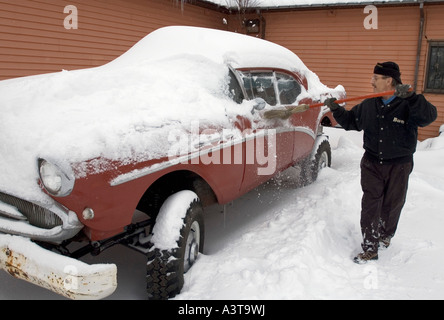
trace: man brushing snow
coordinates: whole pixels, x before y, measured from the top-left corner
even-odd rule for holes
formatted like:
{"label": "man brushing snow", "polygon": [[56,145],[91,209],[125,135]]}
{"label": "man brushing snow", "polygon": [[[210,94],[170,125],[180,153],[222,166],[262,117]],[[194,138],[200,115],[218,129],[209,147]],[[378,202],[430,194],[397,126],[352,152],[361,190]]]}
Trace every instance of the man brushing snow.
{"label": "man brushing snow", "polygon": [[365,263],[370,260],[378,260],[378,248],[387,248],[396,231],[401,211],[405,202],[409,176],[413,168],[413,154],[416,149],[418,127],[424,127],[433,122],[437,116],[437,109],[421,95],[409,90],[411,86],[402,84],[399,66],[393,62],[377,63],[374,69],[374,74],[371,81],[375,93],[395,90],[395,95],[366,99],[348,111],[343,107],[335,103],[336,98],[329,98],[324,103],[329,107],[338,123],[346,130],[364,131],[364,146],[365,152],[361,161],[361,184],[363,192],[360,224],[363,238],[362,247],[363,251],[354,258],[355,263]]}

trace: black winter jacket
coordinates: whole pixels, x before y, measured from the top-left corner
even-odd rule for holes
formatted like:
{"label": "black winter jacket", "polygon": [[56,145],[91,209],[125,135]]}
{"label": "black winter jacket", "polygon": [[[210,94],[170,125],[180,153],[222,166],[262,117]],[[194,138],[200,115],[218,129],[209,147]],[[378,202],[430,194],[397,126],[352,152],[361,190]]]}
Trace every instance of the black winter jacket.
{"label": "black winter jacket", "polygon": [[336,109],[333,113],[334,117],[341,126],[346,130],[351,130],[364,131],[364,143],[365,155],[369,160],[377,162],[381,164],[392,163],[403,163],[413,161],[413,154],[416,150],[418,127],[423,127],[428,125],[436,119],[437,115],[436,107],[427,101],[423,95],[414,93],[411,97],[404,99],[397,97],[385,107],[381,98],[371,98],[365,100],[348,111],[343,107]]}

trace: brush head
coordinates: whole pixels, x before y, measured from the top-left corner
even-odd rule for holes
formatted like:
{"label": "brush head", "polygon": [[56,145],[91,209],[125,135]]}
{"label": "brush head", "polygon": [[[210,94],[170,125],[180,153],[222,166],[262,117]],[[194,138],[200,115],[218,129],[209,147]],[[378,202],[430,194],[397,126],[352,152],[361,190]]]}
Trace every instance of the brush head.
{"label": "brush head", "polygon": [[288,119],[292,114],[304,112],[309,109],[309,105],[305,104],[304,104],[299,105],[288,109],[281,109],[269,110],[264,112],[263,117],[266,119],[276,119],[276,118],[284,120]]}

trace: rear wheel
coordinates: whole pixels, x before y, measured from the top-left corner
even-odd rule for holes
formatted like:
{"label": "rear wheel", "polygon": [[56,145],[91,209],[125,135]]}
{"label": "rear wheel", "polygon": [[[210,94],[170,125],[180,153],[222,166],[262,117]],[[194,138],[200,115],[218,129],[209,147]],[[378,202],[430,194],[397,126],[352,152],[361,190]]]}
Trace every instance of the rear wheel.
{"label": "rear wheel", "polygon": [[[180,293],[184,283],[184,275],[193,265],[197,260],[199,252],[203,252],[204,238],[204,230],[203,209],[200,200],[195,194],[190,191],[182,191],[173,195],[167,199],[161,209],[156,222],[166,217],[170,223],[164,223],[163,221],[157,229],[155,224],[153,231],[153,240],[147,256],[147,292],[150,299],[166,299],[171,298]],[[178,240],[170,247],[164,243],[164,239],[159,241],[159,237],[154,237],[155,233],[165,235],[165,237],[173,237]],[[180,219],[179,225],[182,224],[180,231],[175,231],[176,235],[172,234],[173,226],[178,225],[176,219]],[[177,208],[182,206],[186,216],[177,215]],[[194,194],[195,196],[184,200],[183,193]]]}
{"label": "rear wheel", "polygon": [[301,179],[303,185],[307,185],[313,183],[317,178],[319,173],[323,168],[331,166],[331,148],[328,140],[325,139],[321,142],[317,144],[316,148],[313,152],[308,158],[304,160],[301,166]]}

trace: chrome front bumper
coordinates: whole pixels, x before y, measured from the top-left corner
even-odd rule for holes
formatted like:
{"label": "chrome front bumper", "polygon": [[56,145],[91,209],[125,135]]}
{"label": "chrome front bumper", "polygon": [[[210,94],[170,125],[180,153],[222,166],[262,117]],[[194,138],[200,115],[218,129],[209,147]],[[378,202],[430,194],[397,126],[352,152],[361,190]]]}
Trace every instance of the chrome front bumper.
{"label": "chrome front bumper", "polygon": [[77,215],[54,201],[48,204],[40,204],[27,201],[11,195],[0,192],[0,231],[7,234],[20,235],[31,239],[36,240],[54,243],[59,243],[64,240],[72,238],[75,235],[83,228],[83,224],[78,220]]}
{"label": "chrome front bumper", "polygon": [[15,277],[45,288],[71,299],[101,299],[106,297],[113,293],[117,286],[117,268],[115,264],[96,264],[90,265],[69,257],[63,256],[51,251],[46,250],[33,242],[29,239],[19,236],[0,234],[0,269],[4,270]]}

